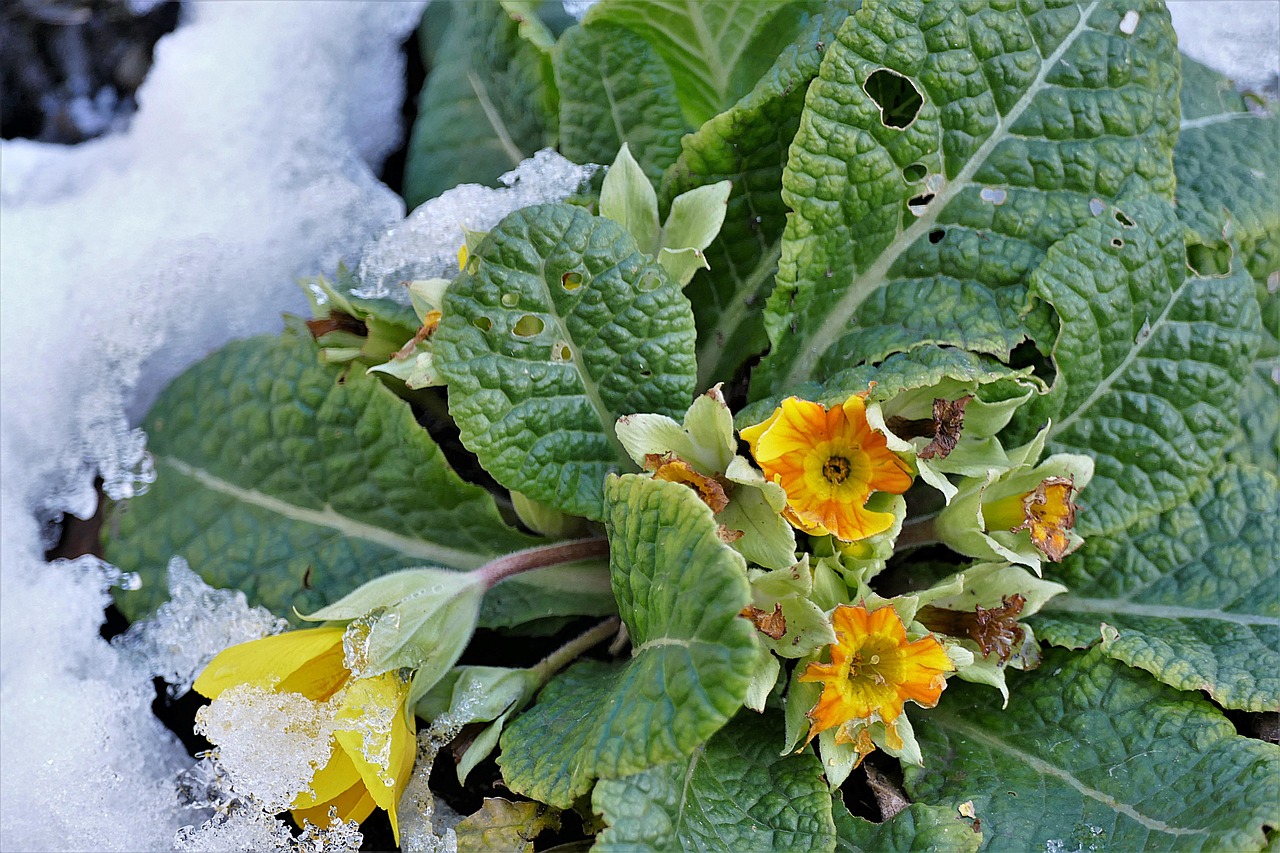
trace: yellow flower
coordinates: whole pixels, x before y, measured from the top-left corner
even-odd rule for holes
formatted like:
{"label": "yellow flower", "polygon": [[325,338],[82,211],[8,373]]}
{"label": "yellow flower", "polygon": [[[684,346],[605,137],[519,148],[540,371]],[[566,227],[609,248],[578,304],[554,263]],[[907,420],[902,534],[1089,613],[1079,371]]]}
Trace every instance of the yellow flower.
{"label": "yellow flower", "polygon": [[410,684],[395,671],[367,678],[355,678],[344,664],[343,627],[323,627],[283,633],[228,648],[215,657],[193,685],[196,691],[212,700],[235,686],[246,685],[266,690],[297,693],[316,703],[334,703],[336,727],[333,749],[326,765],[315,772],[309,790],[301,792],[290,809],[299,826],[305,818],[320,827],[329,825],[329,807],[334,806],[340,819],[361,822],[377,807],[387,810],[398,842],[397,805],[412,770],[416,749],[414,716],[405,709]]}
{"label": "yellow flower", "polygon": [[817,704],[807,713],[812,722],[808,741],[824,730],[839,726],[836,743],[856,743],[857,737],[852,728],[878,720],[885,724],[891,743],[896,749],[902,746],[894,725],[908,699],[924,707],[935,707],[945,686],[945,672],[954,671],[954,666],[937,639],[931,635],[909,642],[902,621],[892,607],[886,606],[869,613],[863,605],[838,605],[831,619],[838,641],[830,646],[831,663],[811,662],[799,677],[800,682],[822,682],[823,690]]}
{"label": "yellow flower", "polygon": [[864,507],[873,492],[904,493],[913,482],[909,466],[887,447],[885,436],[868,426],[863,397],[854,394],[841,405],[826,409],[820,404],[789,397],[765,421],[740,431],[767,478],[780,484],[787,494],[787,507],[783,515],[797,528],[820,536],[829,533],[844,541],[864,539],[889,529],[895,519],[892,513],[870,511]]}
{"label": "yellow flower", "polygon": [[1013,532],[1027,530],[1034,545],[1051,560],[1060,561],[1072,550],[1073,543],[1068,533],[1074,525],[1077,508],[1072,499],[1075,492],[1074,478],[1053,476],[1045,479],[1032,491],[1013,495],[983,504],[982,513],[988,530],[1004,529]]}

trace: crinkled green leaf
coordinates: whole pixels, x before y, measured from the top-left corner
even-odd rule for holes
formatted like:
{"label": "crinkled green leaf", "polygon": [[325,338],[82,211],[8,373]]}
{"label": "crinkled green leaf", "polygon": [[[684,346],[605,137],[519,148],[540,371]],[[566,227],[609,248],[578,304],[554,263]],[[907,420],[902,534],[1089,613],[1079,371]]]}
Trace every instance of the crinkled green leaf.
{"label": "crinkled green leaf", "polygon": [[686,486],[627,475],[610,479],[606,487],[611,572],[618,605],[633,645],[633,657],[627,664],[580,663],[561,674],[543,691],[537,704],[520,716],[502,735],[499,765],[511,790],[566,809],[599,778],[619,778],[688,756],[726,723],[743,704],[760,650],[750,623],[737,615],[751,600],[743,558],[719,539],[711,510]]}
{"label": "crinkled green leaf", "polygon": [[[784,233],[778,280],[765,312],[772,348],[755,375],[752,394],[785,393],[806,380],[821,380],[851,363],[879,360],[889,353],[932,341],[1004,356],[1022,339],[1047,327],[1042,314],[1023,319],[1027,278],[1052,243],[1093,216],[1090,203],[1141,190],[1171,198],[1174,184],[1171,157],[1178,116],[1175,38],[1162,3],[1115,0],[1037,4],[908,3],[867,0],[825,51],[819,76],[808,89],[805,111],[783,175],[783,198],[793,210]],[[902,105],[913,92],[919,98],[914,119],[906,123]],[[1127,10],[1137,15],[1132,28],[1124,21]]]}
{"label": "crinkled green leaf", "polygon": [[1257,711],[1280,709],[1280,488],[1276,477],[1258,469],[1229,466],[1218,473],[1194,499],[1111,537],[1091,537],[1081,550],[1067,559],[1056,574],[1072,591],[1048,602],[1036,623],[1038,634],[1053,643],[1078,648],[1099,643],[1103,654],[1153,673],[1160,680],[1184,690],[1204,690],[1223,707]]}
{"label": "crinkled green leaf", "polygon": [[1280,747],[1237,735],[1232,724],[1200,696],[1177,691],[1094,650],[1081,655],[1050,649],[1041,667],[1030,673],[1009,673],[1011,700],[1003,712],[999,696],[982,686],[950,682],[937,709],[916,713],[916,729],[925,757],[925,768],[904,767],[906,792],[917,802],[944,803],[972,801],[984,835],[984,850],[998,851],[1101,849],[1116,850],[1259,850],[1264,842],[1263,828],[1280,822],[1280,803],[1274,783],[1280,770]]}
{"label": "crinkled green leaf", "polygon": [[[425,565],[471,570],[498,555],[538,543],[504,524],[489,493],[459,478],[405,403],[364,372],[319,363],[316,346],[302,332],[277,337],[260,337],[234,342],[177,378],[161,395],[144,423],[157,467],[158,480],[148,493],[116,507],[106,533],[106,554],[113,563],[139,572],[145,582],[139,591],[118,593],[121,610],[134,619],[159,606],[166,596],[163,570],[172,554],[182,555],[210,585],[243,589],[250,600],[283,615],[316,610],[389,571]],[[587,612],[608,612],[610,595],[592,568],[580,566],[531,574],[500,585],[486,596],[482,625],[509,626],[537,618]],[[586,593],[577,599],[565,593],[570,589]]]}
{"label": "crinkled green leaf", "polygon": [[686,291],[693,305],[699,330],[699,388],[732,379],[740,364],[768,346],[761,311],[775,275],[787,209],[781,198],[782,174],[788,148],[798,128],[808,84],[817,74],[824,46],[832,42],[839,26],[858,2],[833,3],[814,16],[747,96],[682,140],[680,157],[665,177],[661,195],[667,204],[680,193],[728,179],[734,182],[721,235],[705,252],[711,268],[695,277]]}
{"label": "crinkled green leaf", "polygon": [[613,432],[618,416],[638,412],[683,413],[692,399],[694,376],[694,325],[689,303],[657,263],[637,250],[634,240],[616,223],[567,205],[540,205],[513,212],[490,233],[447,293],[444,316],[433,340],[436,367],[448,382],[451,409],[464,443],[499,482],[555,509],[599,520],[603,517],[602,487],[607,473],[635,469]]}
{"label": "crinkled green leaf", "polygon": [[1270,289],[1265,285],[1259,285],[1256,290],[1262,311],[1263,325],[1262,341],[1255,360],[1246,376],[1237,406],[1240,422],[1239,429],[1228,448],[1227,455],[1233,461],[1245,464],[1252,464],[1269,471],[1280,471],[1280,293]]}
{"label": "crinkled green leaf", "polygon": [[822,766],[814,754],[778,756],[777,739],[782,720],[745,711],[687,758],[660,766],[635,775],[599,783],[592,796],[592,806],[609,823],[592,849],[599,851],[697,851],[712,850],[759,851],[776,850],[813,851],[830,850],[835,838],[830,792],[822,777]]}
{"label": "crinkled green leaf", "polygon": [[513,853],[533,853],[534,839],[543,832],[559,830],[561,822],[559,811],[539,803],[529,802],[513,802],[499,798],[485,798],[481,809],[459,822],[455,828],[458,853],[497,853],[501,851]]}
{"label": "crinkled green leaf", "polygon": [[602,24],[588,27],[576,26],[564,32],[553,53],[556,82],[561,95],[560,108],[561,154],[578,163],[611,163],[622,144],[626,142],[651,181],[657,183],[665,169],[679,156],[681,136],[687,131],[669,69],[648,42],[624,27]]}
{"label": "crinkled green leaf", "polygon": [[1259,340],[1259,316],[1251,279],[1241,270],[1222,278],[1194,278],[1185,267],[1181,229],[1166,202],[1148,198],[1104,207],[1092,221],[1055,245],[1031,278],[1030,291],[1053,305],[1060,318],[1060,331],[1052,352],[1058,374],[1049,393],[1020,409],[1017,423],[1034,429],[1051,419],[1048,451],[1081,453],[1095,457],[1096,469],[1092,485],[1081,497],[1082,512],[1076,526],[1086,537],[1121,530],[1142,517],[1167,509],[1190,494],[1207,475],[1235,428],[1235,407],[1248,366]]}
{"label": "crinkled green leaf", "polygon": [[431,34],[437,49],[427,51],[429,72],[419,99],[419,114],[410,136],[405,171],[404,194],[410,209],[457,185],[469,182],[490,185],[536,151],[554,142],[556,136],[557,104],[549,50],[552,39],[523,0],[489,0],[485,2],[438,3],[427,7],[421,31]]}
{"label": "crinkled green leaf", "polygon": [[582,21],[585,28],[609,23],[625,27],[646,40],[667,64],[675,84],[676,93],[687,125],[696,127],[729,107],[750,89],[799,30],[814,4],[805,0],[604,0],[591,8]]}
{"label": "crinkled green leaf", "polygon": [[[1254,276],[1263,279],[1280,268],[1280,207],[1274,202],[1280,195],[1280,126],[1274,102],[1266,105],[1254,98],[1253,109],[1228,78],[1186,57],[1182,56],[1182,123],[1174,160],[1177,179],[1178,215],[1187,228],[1192,257],[1198,261],[1197,247],[1211,249],[1228,260],[1237,251]],[[1228,239],[1236,245],[1235,250],[1227,246]]]}
{"label": "crinkled green leaf", "polygon": [[887,850],[902,853],[975,853],[983,842],[982,832],[969,820],[963,818],[955,807],[914,803],[890,819],[878,824],[853,816],[838,797],[833,803],[833,813],[837,832],[836,853],[880,853]]}

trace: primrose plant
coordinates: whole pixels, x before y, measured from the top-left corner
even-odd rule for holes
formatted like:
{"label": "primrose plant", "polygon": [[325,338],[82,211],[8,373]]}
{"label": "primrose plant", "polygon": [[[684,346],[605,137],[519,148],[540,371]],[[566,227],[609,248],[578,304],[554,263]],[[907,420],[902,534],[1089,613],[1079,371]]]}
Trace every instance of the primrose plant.
{"label": "primrose plant", "polygon": [[[1264,849],[1280,819],[1280,750],[1249,727],[1280,708],[1277,320],[1280,316],[1280,126],[1272,105],[1179,56],[1167,12],[1156,2],[600,0],[573,26],[524,1],[430,5],[421,31],[429,71],[409,152],[406,197],[423,202],[465,179],[488,183],[531,154],[611,166],[552,202],[517,207],[486,230],[457,229],[433,254],[459,255],[456,274],[407,282],[398,299],[369,293],[350,269],[305,284],[315,312],[277,336],[235,342],[176,379],[145,422],[158,477],[153,490],[116,508],[105,545],[110,559],[149,581],[118,600],[137,619],[164,601],[158,571],[176,551],[213,586],[238,588],[295,628],[220,652],[193,685],[210,703],[196,720],[237,793],[315,833],[349,828],[383,809],[404,849],[525,849],[544,830],[601,849]],[[437,837],[428,778],[439,750],[452,752],[458,782],[490,798]],[[244,757],[256,749],[280,766],[275,777]]]}

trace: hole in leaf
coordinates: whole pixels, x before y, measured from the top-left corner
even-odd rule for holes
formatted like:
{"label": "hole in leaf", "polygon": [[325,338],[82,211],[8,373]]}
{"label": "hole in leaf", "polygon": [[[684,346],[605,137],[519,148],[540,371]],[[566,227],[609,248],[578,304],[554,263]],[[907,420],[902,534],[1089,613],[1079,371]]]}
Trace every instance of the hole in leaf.
{"label": "hole in leaf", "polygon": [[637,286],[638,292],[646,293],[651,292],[657,289],[661,282],[657,275],[649,274],[641,278]]}
{"label": "hole in leaf", "polygon": [[582,285],[583,277],[579,272],[567,272],[562,275],[562,287],[567,291],[571,292],[576,290]]}
{"label": "hole in leaf", "polygon": [[1123,240],[1119,238],[1113,238],[1111,241],[1111,247],[1118,249],[1123,248],[1124,244]]}
{"label": "hole in leaf", "polygon": [[909,183],[914,183],[924,178],[927,173],[926,167],[920,163],[913,163],[903,169],[903,179]]}
{"label": "hole in leaf", "polygon": [[929,232],[928,238],[930,243],[935,244],[942,242],[946,235],[946,231],[943,229],[935,229]]}
{"label": "hole in leaf", "polygon": [[1186,262],[1188,267],[1200,277],[1222,276],[1231,273],[1232,253],[1229,244],[1221,243],[1212,246],[1201,245],[1189,246],[1186,251]]}
{"label": "hole in leaf", "polygon": [[536,316],[531,314],[525,314],[516,322],[512,330],[513,334],[519,337],[532,337],[541,333],[545,327],[543,320]]}
{"label": "hole in leaf", "polygon": [[912,214],[919,216],[923,215],[927,207],[935,197],[933,193],[924,193],[911,198],[908,202],[908,207]]}
{"label": "hole in leaf", "polygon": [[1135,223],[1121,211],[1116,211],[1114,215],[1116,221],[1125,227],[1135,227]]}
{"label": "hole in leaf", "polygon": [[1007,198],[1007,191],[1001,188],[989,188],[983,188],[980,192],[980,198],[997,206],[1002,205]]}
{"label": "hole in leaf", "polygon": [[479,329],[486,332],[490,331],[492,327],[492,321],[487,317],[482,317],[477,318],[472,321],[474,326]]}
{"label": "hole in leaf", "polygon": [[1126,35],[1132,35],[1136,30],[1140,20],[1140,15],[1137,11],[1129,10],[1123,17],[1119,25],[1120,32]]}
{"label": "hole in leaf", "polygon": [[864,90],[880,108],[882,121],[887,127],[904,128],[910,125],[916,118],[922,106],[922,96],[909,79],[888,69],[879,69],[871,74],[864,85]]}
{"label": "hole in leaf", "polygon": [[647,368],[639,371],[639,375],[643,378],[651,378],[653,374],[651,370]]}
{"label": "hole in leaf", "polygon": [[552,348],[551,353],[551,358],[553,362],[566,362],[571,360],[572,356],[572,351],[568,344],[562,341],[558,341]]}
{"label": "hole in leaf", "polygon": [[501,298],[501,302],[504,307],[514,307],[518,304],[519,300],[518,294],[512,293],[506,293]]}

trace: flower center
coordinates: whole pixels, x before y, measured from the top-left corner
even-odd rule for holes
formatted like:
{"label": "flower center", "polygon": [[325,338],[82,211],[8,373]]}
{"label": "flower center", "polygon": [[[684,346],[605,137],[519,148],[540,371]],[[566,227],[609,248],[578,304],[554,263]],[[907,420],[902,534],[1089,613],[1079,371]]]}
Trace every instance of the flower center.
{"label": "flower center", "polygon": [[836,485],[843,483],[848,477],[851,471],[851,462],[844,456],[830,456],[823,465],[822,474],[827,481]]}

